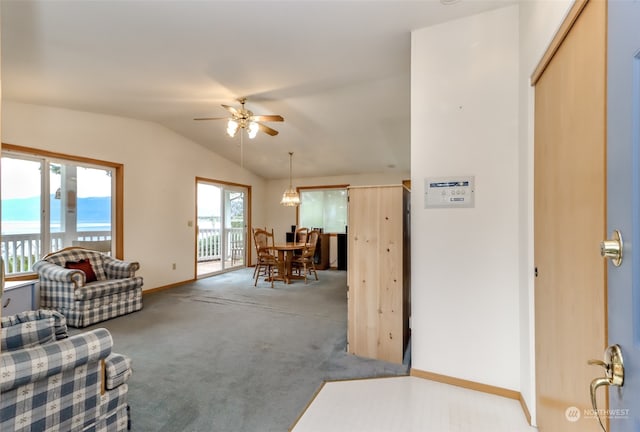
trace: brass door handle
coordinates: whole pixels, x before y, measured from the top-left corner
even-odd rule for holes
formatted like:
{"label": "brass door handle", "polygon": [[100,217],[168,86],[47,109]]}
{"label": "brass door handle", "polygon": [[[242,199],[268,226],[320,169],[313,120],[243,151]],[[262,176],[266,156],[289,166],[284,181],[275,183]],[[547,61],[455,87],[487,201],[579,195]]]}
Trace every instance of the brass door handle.
{"label": "brass door handle", "polygon": [[601,256],[605,258],[609,258],[614,266],[618,267],[622,264],[623,256],[623,243],[622,236],[619,230],[614,230],[612,234],[612,239],[608,240],[602,241],[600,245],[601,252]]}
{"label": "brass door handle", "polygon": [[592,381],[590,385],[590,391],[591,401],[594,412],[595,412],[601,427],[604,432],[607,432],[603,424],[598,411],[596,397],[596,391],[598,387],[611,385],[607,377],[600,377],[602,378],[597,378]]}
{"label": "brass door handle", "polygon": [[599,387],[606,386],[623,386],[624,382],[624,369],[622,353],[619,345],[611,345],[605,350],[604,361],[598,360],[589,360],[588,364],[602,366],[605,370],[605,376],[594,379],[590,385],[590,392],[592,407],[597,417],[602,430],[606,432],[606,429],[603,424],[598,411],[596,397],[596,392]]}

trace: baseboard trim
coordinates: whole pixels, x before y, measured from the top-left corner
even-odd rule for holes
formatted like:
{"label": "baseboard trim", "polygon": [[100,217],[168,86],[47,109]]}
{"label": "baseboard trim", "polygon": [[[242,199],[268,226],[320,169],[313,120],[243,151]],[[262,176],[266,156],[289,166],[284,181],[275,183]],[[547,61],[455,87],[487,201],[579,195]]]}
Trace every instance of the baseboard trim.
{"label": "baseboard trim", "polygon": [[531,425],[531,416],[525,401],[521,393],[517,391],[490,385],[467,380],[417,369],[411,367],[410,375],[416,377],[473,390],[495,395],[519,401],[529,425]]}
{"label": "baseboard trim", "polygon": [[531,415],[525,400],[521,393],[520,392],[519,401],[522,408],[526,419],[529,425],[533,426]]}
{"label": "baseboard trim", "polygon": [[159,287],[149,289],[145,290],[142,291],[143,296],[149,294],[155,293],[157,292],[166,290],[181,286],[190,283],[194,282],[198,279],[189,279],[191,280],[187,280]]}

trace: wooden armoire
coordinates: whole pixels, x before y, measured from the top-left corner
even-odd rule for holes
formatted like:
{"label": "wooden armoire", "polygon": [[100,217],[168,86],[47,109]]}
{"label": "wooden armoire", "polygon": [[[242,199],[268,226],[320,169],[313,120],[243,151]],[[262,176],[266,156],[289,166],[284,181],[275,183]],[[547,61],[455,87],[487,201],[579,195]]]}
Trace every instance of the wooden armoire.
{"label": "wooden armoire", "polygon": [[348,233],[347,262],[348,298],[348,336],[347,351],[355,355],[402,364],[409,337],[410,293],[410,208],[410,191],[402,185],[353,187],[348,188]]}

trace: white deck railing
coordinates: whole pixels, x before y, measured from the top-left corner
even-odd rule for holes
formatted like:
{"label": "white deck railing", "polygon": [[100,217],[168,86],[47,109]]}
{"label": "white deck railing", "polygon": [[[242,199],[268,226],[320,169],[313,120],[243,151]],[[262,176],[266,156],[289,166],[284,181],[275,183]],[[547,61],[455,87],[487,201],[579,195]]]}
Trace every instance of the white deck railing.
{"label": "white deck railing", "polygon": [[199,229],[198,236],[198,243],[197,247],[198,251],[197,258],[198,262],[226,259],[236,259],[241,253],[243,257],[244,245],[244,228],[234,228],[226,229],[226,249],[224,254],[221,248],[220,228],[211,228],[209,229]]}
{"label": "white deck railing", "polygon": [[[12,234],[2,236],[0,243],[0,253],[4,263],[5,273],[9,275],[31,271],[33,264],[44,255],[40,234]],[[198,262],[225,259],[241,259],[244,255],[244,228],[239,228],[226,229],[226,249],[224,255],[221,250],[220,229],[201,229],[198,233]],[[76,240],[90,241],[111,240],[111,233],[107,231],[87,231],[85,232],[78,232]],[[54,252],[64,248],[64,233],[52,233],[50,251]]]}
{"label": "white deck railing", "polygon": [[[31,271],[33,264],[44,255],[40,234],[11,234],[7,235],[3,235],[0,242],[0,253],[2,257],[7,275]],[[111,233],[107,231],[87,231],[77,233],[77,240],[87,241],[106,240],[111,240]],[[65,233],[52,233],[50,251],[53,252],[63,249]]]}

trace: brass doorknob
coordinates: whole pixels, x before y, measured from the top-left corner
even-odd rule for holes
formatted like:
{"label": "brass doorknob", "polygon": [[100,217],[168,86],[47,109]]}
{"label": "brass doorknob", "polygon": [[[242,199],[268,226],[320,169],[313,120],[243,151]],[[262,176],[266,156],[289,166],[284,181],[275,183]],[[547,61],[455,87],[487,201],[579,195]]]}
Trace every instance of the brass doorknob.
{"label": "brass doorknob", "polygon": [[623,256],[623,242],[621,234],[619,230],[614,230],[612,234],[612,239],[608,240],[602,241],[600,245],[601,251],[601,256],[605,258],[609,258],[614,266],[618,267],[622,264]]}
{"label": "brass doorknob", "polygon": [[606,386],[618,386],[622,387],[624,384],[624,365],[621,348],[618,344],[609,346],[605,351],[604,361],[598,360],[589,360],[588,364],[602,366],[605,370],[605,376],[594,379],[590,385],[590,393],[592,406],[603,432],[607,432],[600,417],[596,401],[596,391],[599,387]]}

